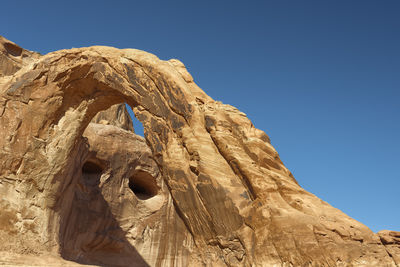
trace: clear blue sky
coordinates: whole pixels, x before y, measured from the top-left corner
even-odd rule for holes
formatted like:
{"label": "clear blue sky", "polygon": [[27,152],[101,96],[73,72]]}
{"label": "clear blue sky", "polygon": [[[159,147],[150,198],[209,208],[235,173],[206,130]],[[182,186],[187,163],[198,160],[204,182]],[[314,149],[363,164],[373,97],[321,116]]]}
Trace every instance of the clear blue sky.
{"label": "clear blue sky", "polygon": [[400,1],[337,0],[325,1],[157,1],[5,1],[1,3],[0,34],[28,49],[45,53],[59,49],[95,45],[106,45],[121,48],[137,48],[153,53],[163,59],[178,58],[185,63],[198,85],[215,99],[234,106],[246,113],[256,126],[268,134],[285,164],[304,188],[368,226],[374,231],[385,229],[400,230]]}

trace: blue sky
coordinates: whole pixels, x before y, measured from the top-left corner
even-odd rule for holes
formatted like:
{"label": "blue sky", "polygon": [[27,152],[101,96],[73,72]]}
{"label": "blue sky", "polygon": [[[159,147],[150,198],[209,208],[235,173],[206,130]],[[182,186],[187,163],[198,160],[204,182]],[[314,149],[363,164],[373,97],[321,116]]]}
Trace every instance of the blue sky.
{"label": "blue sky", "polygon": [[234,106],[246,113],[256,126],[266,132],[286,165],[304,188],[376,231],[383,229],[400,230],[400,102],[400,1],[337,0],[333,1],[115,1],[7,1],[1,3],[0,34],[26,48],[44,53],[60,49],[94,45],[106,45],[121,48],[137,48],[153,53],[162,59],[178,58],[183,61],[199,86],[215,99]]}

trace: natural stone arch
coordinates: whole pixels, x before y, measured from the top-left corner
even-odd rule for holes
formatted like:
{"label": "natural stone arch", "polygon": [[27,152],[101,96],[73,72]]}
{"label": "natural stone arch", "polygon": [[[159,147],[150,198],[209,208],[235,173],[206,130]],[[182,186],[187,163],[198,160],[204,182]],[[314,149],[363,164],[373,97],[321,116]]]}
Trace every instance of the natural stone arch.
{"label": "natural stone arch", "polygon": [[[174,207],[193,238],[196,247],[190,256],[189,262],[221,265],[282,264],[305,265],[311,262],[316,265],[334,265],[341,262],[358,264],[363,261],[378,265],[393,263],[378,238],[366,227],[302,189],[282,163],[265,133],[255,128],[243,113],[230,106],[214,101],[195,85],[182,63],[176,60],[162,61],[153,55],[137,50],[119,50],[105,46],[57,51],[28,62],[12,76],[6,76],[1,79],[0,121],[1,125],[0,176],[9,180],[18,192],[1,189],[6,201],[2,203],[4,213],[17,210],[23,218],[33,212],[38,218],[34,224],[28,224],[33,229],[20,236],[11,226],[4,232],[18,235],[13,238],[24,245],[13,243],[7,244],[13,248],[20,246],[33,251],[57,251],[60,240],[60,218],[69,211],[69,195],[73,193],[74,172],[68,166],[76,165],[80,147],[80,136],[95,114],[117,103],[128,102],[144,126],[146,139],[174,201]],[[47,233],[37,242],[38,233]],[[22,207],[31,207],[28,212]]]}
{"label": "natural stone arch", "polygon": [[[190,156],[187,150],[183,149],[181,139],[185,130],[190,131],[188,123],[192,118],[194,111],[188,100],[196,103],[194,97],[179,72],[174,68],[172,64],[160,61],[155,57],[144,52],[133,50],[124,51],[128,56],[121,54],[118,50],[100,47],[99,51],[88,51],[95,54],[85,56],[86,50],[82,54],[74,52],[63,55],[67,62],[62,62],[63,66],[67,65],[70,71],[60,75],[61,70],[55,70],[55,78],[48,78],[56,82],[56,88],[62,88],[66,93],[63,99],[63,105],[55,112],[63,115],[56,125],[48,149],[54,149],[58,155],[63,153],[55,148],[61,148],[67,151],[75,151],[77,144],[76,140],[82,133],[94,115],[116,103],[125,101],[130,105],[144,125],[146,137],[155,158],[167,182],[172,178],[176,182],[180,182],[178,188],[183,185],[187,186],[186,190],[196,195],[189,164],[181,159],[189,160]],[[200,211],[196,219],[198,223],[187,222],[188,227],[194,235],[198,235],[199,241],[204,238],[209,239],[215,235],[213,227],[210,223],[214,220],[206,214],[203,204],[194,197],[188,204],[187,210],[180,210],[185,216],[190,218],[186,213],[196,211]],[[55,175],[55,184],[59,183],[59,188],[53,186],[47,198],[61,201],[65,182]],[[179,197],[181,193],[179,189],[175,192],[174,184],[168,184],[172,192]],[[199,94],[198,101],[205,101],[209,97]],[[66,157],[64,166],[60,166],[61,172],[68,164],[67,160],[73,160]],[[149,73],[160,76],[153,79]],[[186,198],[187,192],[179,198]],[[138,64],[136,57],[141,59]],[[61,64],[56,57],[57,64]],[[86,59],[82,65],[82,58]],[[167,154],[172,150],[174,154]],[[107,58],[107,53],[112,55]],[[47,75],[52,77],[52,72]],[[70,123],[75,124],[72,128]],[[215,198],[221,197],[216,194]],[[42,89],[46,90],[44,85]]]}
{"label": "natural stone arch", "polygon": [[[197,163],[199,155],[195,147],[205,143],[214,145],[210,137],[206,140],[189,140],[201,131],[207,133],[205,128],[195,128],[205,123],[201,113],[196,109],[212,100],[193,83],[190,75],[181,63],[175,60],[164,62],[145,52],[134,50],[121,50],[99,47],[58,52],[44,56],[37,63],[22,70],[9,82],[11,86],[7,89],[7,95],[16,98],[23,98],[21,91],[29,91],[29,97],[34,100],[24,110],[24,118],[30,117],[36,121],[35,128],[23,131],[46,143],[46,156],[47,166],[43,164],[36,177],[40,181],[45,181],[38,188],[46,201],[44,209],[49,213],[49,233],[57,233],[59,212],[68,212],[68,198],[73,173],[68,173],[67,166],[71,166],[79,147],[78,139],[94,115],[116,103],[127,102],[144,125],[146,138],[173,196],[175,201],[185,201],[185,205],[177,208],[188,228],[199,244],[209,241],[219,234],[225,235],[238,229],[243,223],[234,204],[230,203],[226,212],[227,223],[221,227],[220,219],[213,218],[206,209],[207,205],[218,207],[223,212],[226,208],[224,203],[202,203],[194,183],[197,175],[205,185],[199,186],[200,190],[206,191],[207,186],[212,188],[210,178]],[[215,199],[224,200],[226,193],[221,189],[212,189],[208,194]],[[226,168],[222,172],[226,177],[231,171],[231,179],[236,177],[222,156],[219,156]],[[53,247],[58,243],[57,236],[47,237],[53,241],[48,247]],[[43,94],[52,95],[46,104],[42,102]],[[24,120],[19,128],[24,130]],[[219,169],[224,165],[218,164]],[[36,150],[32,153],[41,152]],[[192,130],[190,123],[194,126]]]}

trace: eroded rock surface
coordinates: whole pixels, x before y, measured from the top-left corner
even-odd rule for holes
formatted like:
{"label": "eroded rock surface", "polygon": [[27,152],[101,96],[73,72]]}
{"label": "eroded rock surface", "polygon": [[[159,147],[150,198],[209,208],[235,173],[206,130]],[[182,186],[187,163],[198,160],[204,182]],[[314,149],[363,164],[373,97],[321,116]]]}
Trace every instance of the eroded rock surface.
{"label": "eroded rock surface", "polygon": [[[4,37],[1,41],[0,116],[0,259],[18,254],[20,264],[40,265],[47,257],[52,265],[63,265],[66,261],[96,265],[117,266],[388,266],[398,266],[398,236],[385,233],[375,234],[368,228],[300,187],[288,169],[284,166],[266,134],[254,127],[245,114],[233,107],[213,100],[198,87],[182,63],[177,60],[162,61],[155,56],[139,50],[95,47],[56,51],[42,56],[29,52],[27,58],[7,47]],[[145,139],[134,135],[128,118],[125,110],[117,112],[110,110],[94,118],[97,113],[123,102],[128,103],[144,126]]]}
{"label": "eroded rock surface", "polygon": [[[118,265],[130,266],[133,261],[138,266],[174,265],[178,264],[182,266],[186,265],[189,251],[193,246],[193,241],[183,222],[174,210],[173,201],[164,182],[161,178],[157,164],[152,158],[151,150],[146,144],[144,138],[115,126],[90,123],[83,134],[87,141],[87,152],[83,154],[82,167],[76,175],[79,179],[74,190],[75,194],[72,206],[72,212],[65,218],[60,219],[66,224],[66,233],[63,237],[62,254],[65,258],[84,263]],[[155,257],[154,251],[162,251],[163,257]]]}
{"label": "eroded rock surface", "polygon": [[23,66],[28,64],[41,56],[39,55],[41,54],[26,50],[22,48],[16,44],[8,40],[1,36],[0,37],[0,77],[2,76],[11,75],[17,71]]}
{"label": "eroded rock surface", "polygon": [[92,120],[92,122],[97,123],[108,125],[113,125],[121,128],[126,130],[134,132],[133,125],[132,121],[125,105],[123,104],[117,104],[112,106],[108,109],[106,111],[102,111],[97,114]]}
{"label": "eroded rock surface", "polygon": [[397,265],[400,266],[400,232],[385,230],[378,232],[378,234],[381,240],[383,245],[385,245],[386,248],[388,253],[394,260]]}

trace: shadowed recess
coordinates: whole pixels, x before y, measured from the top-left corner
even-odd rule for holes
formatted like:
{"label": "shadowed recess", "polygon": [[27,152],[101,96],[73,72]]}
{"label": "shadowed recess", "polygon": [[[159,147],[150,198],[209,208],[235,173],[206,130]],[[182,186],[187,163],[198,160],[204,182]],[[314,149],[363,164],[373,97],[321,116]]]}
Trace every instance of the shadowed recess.
{"label": "shadowed recess", "polygon": [[93,162],[89,161],[86,161],[82,168],[82,172],[85,173],[94,174],[98,174],[102,172],[102,167],[101,167],[97,164]]}
{"label": "shadowed recess", "polygon": [[144,171],[137,171],[129,180],[129,187],[136,196],[138,198],[142,200],[145,200],[154,197],[158,192],[158,188],[155,179],[148,172]]}

